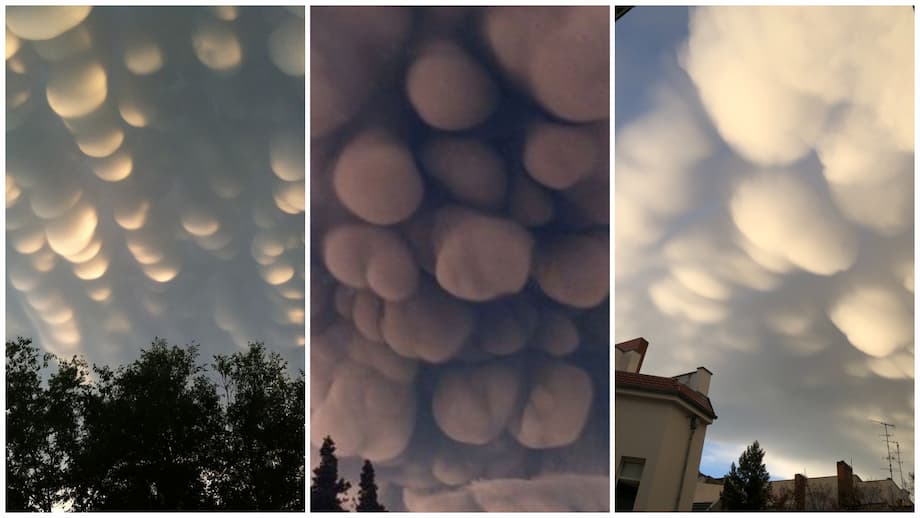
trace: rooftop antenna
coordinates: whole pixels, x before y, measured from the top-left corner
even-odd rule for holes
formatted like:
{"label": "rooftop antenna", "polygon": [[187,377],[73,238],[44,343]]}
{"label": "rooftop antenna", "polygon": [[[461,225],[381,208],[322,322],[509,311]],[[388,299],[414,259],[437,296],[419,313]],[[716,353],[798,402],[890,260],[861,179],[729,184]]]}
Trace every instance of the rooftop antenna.
{"label": "rooftop antenna", "polygon": [[891,451],[890,450],[891,436],[888,432],[889,427],[893,429],[895,428],[895,425],[888,423],[876,420],[870,419],[870,420],[883,426],[885,430],[884,434],[879,435],[882,437],[884,437],[888,454],[886,458],[889,464],[889,469],[890,479],[893,480],[893,472]]}
{"label": "rooftop antenna", "polygon": [[900,456],[899,444],[896,440],[895,442],[897,454],[897,461],[899,468],[899,474],[901,482],[901,486],[903,489],[906,485],[903,477],[902,464]]}

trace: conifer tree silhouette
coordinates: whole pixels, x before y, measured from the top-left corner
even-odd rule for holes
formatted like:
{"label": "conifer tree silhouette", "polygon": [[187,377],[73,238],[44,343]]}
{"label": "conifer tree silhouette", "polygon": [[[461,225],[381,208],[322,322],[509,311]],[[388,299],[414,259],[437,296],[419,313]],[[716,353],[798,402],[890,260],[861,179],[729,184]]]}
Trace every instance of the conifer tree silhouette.
{"label": "conifer tree silhouette", "polygon": [[365,460],[361,472],[358,499],[357,512],[386,512],[385,507],[378,502],[377,490],[377,486],[375,482],[375,475],[373,467],[369,460]]}
{"label": "conifer tree silhouette", "polygon": [[338,477],[338,466],[334,442],[330,436],[326,436],[320,449],[320,463],[313,471],[311,490],[311,511],[346,511],[342,507],[343,500],[339,495],[344,493],[351,487],[350,483]]}
{"label": "conifer tree silhouette", "polygon": [[765,510],[772,502],[772,485],[770,481],[770,475],[763,463],[764,452],[760,447],[759,442],[755,440],[753,444],[747,447],[740,457],[738,467],[732,462],[729,473],[725,478],[724,488],[721,494],[725,510]]}

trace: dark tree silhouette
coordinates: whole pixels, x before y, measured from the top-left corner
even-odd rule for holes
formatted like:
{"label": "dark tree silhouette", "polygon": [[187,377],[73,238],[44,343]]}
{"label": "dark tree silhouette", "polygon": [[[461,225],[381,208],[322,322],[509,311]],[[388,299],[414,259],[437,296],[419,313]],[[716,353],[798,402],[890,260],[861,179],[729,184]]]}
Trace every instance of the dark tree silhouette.
{"label": "dark tree silhouette", "polygon": [[[62,362],[48,353],[41,354],[31,341],[20,337],[15,341],[6,343],[7,376],[6,380],[7,458],[6,470],[7,482],[7,509],[19,511],[50,511],[54,503],[69,496],[65,483],[68,478],[69,462],[77,448],[79,433],[79,396],[86,374],[85,362],[77,358]],[[42,387],[41,373],[53,360],[59,368],[48,377],[47,388]]]}
{"label": "dark tree silhouette", "polygon": [[217,359],[223,392],[234,396],[222,399],[216,382],[198,362],[197,347],[178,348],[158,339],[131,364],[115,369],[92,366],[92,380],[84,360],[57,361],[57,370],[48,374],[46,388],[40,383],[53,355],[42,355],[27,339],[6,343],[7,379],[7,510],[49,510],[54,504],[67,502],[74,511],[136,510],[207,510],[240,509],[304,510],[304,375],[291,381],[278,355],[266,355],[263,344],[251,344],[248,351]]}
{"label": "dark tree silhouette", "polygon": [[197,365],[197,348],[170,347],[159,339],[133,363],[114,372],[107,368],[94,368],[99,379],[97,386],[85,393],[85,435],[82,448],[74,462],[77,471],[74,510],[127,510],[208,509],[216,507],[214,499],[207,493],[202,472],[215,472],[222,425],[216,388],[203,374],[204,368]]}
{"label": "dark tree silhouette", "polygon": [[82,396],[88,385],[88,368],[83,358],[73,357],[68,361],[58,361],[58,370],[50,375],[46,392],[46,402],[44,406],[47,426],[46,435],[49,456],[48,473],[46,479],[48,484],[52,489],[52,500],[48,502],[49,506],[58,501],[67,501],[74,498],[73,486],[70,482],[74,473],[72,460],[77,456],[81,446],[83,415],[81,411]]}
{"label": "dark tree silhouette", "polygon": [[304,460],[305,454],[304,403],[305,385],[303,376],[293,383],[288,380],[285,363],[277,353],[267,355],[263,344],[257,342],[244,354],[240,352],[229,357],[216,356],[214,368],[220,377],[225,397],[228,401],[225,458],[232,461],[222,466],[224,483],[219,484],[221,499],[227,509],[253,510],[264,509],[304,510]]}
{"label": "dark tree silhouette", "polygon": [[343,495],[351,487],[350,483],[338,477],[338,462],[335,454],[335,446],[331,437],[326,436],[320,449],[320,463],[313,471],[311,490],[311,511],[345,511],[342,506],[343,500],[339,495]]}
{"label": "dark tree silhouette", "polygon": [[763,462],[764,452],[760,447],[757,440],[752,445],[748,446],[739,459],[738,467],[733,461],[730,468],[730,472],[725,478],[723,490],[721,494],[724,510],[764,510],[771,504],[772,485],[769,481],[770,476]]}
{"label": "dark tree silhouette", "polygon": [[385,507],[378,502],[377,489],[375,478],[374,468],[369,460],[365,460],[361,471],[358,498],[358,503],[356,507],[356,511],[361,512],[386,512]]}
{"label": "dark tree silhouette", "polygon": [[6,342],[6,489],[7,511],[50,511],[51,488],[47,484],[48,471],[47,452],[47,428],[45,405],[46,398],[41,385],[40,371],[48,365],[50,355],[41,355],[31,344],[31,340],[20,338],[13,342]]}

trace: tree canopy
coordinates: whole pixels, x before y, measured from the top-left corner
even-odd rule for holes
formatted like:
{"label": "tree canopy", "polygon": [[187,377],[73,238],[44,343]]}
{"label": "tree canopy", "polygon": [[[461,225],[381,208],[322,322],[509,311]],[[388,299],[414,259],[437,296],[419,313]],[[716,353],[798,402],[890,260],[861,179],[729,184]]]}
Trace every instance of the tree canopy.
{"label": "tree canopy", "polygon": [[215,357],[212,365],[199,364],[197,346],[170,346],[163,340],[155,340],[134,362],[117,368],[90,366],[80,357],[63,360],[39,351],[28,338],[6,342],[7,379],[7,511],[48,511],[63,504],[75,511],[138,510],[304,510],[305,439],[304,414],[304,372],[292,379],[278,353],[268,353],[262,343],[251,343],[247,350]]}
{"label": "tree canopy", "polygon": [[763,463],[764,452],[760,447],[757,440],[741,454],[737,467],[734,461],[731,465],[729,474],[725,478],[722,494],[723,508],[727,510],[764,510],[770,505],[772,496],[772,486],[769,481],[770,475]]}

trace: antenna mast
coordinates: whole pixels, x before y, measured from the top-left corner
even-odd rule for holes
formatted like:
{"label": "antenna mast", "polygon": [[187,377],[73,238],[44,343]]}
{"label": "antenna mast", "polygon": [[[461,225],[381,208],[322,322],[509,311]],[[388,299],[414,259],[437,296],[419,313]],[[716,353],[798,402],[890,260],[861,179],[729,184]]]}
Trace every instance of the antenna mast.
{"label": "antenna mast", "polygon": [[881,435],[885,440],[888,453],[886,460],[888,460],[889,466],[889,471],[890,477],[893,481],[893,475],[892,458],[890,448],[891,439],[891,434],[887,433],[889,428],[895,429],[895,425],[877,420],[873,420],[869,419],[883,426],[885,430],[884,434]]}
{"label": "antenna mast", "polygon": [[900,456],[899,444],[896,440],[895,442],[897,454],[897,462],[899,466],[899,474],[901,482],[901,484],[902,490],[906,485],[903,477],[902,464]]}

